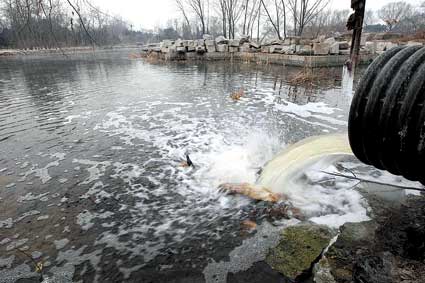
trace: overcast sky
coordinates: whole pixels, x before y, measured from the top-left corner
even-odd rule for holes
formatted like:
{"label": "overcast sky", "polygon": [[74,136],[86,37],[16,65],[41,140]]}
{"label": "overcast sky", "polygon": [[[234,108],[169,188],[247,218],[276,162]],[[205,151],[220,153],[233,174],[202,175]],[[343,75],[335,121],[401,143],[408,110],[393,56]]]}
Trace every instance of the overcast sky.
{"label": "overcast sky", "polygon": [[[180,17],[180,16],[175,5],[175,0],[92,0],[93,3],[110,13],[114,15],[120,15],[133,24],[135,29],[145,28],[146,29],[151,29],[157,26],[165,26],[168,19],[173,18]],[[336,9],[345,9],[350,8],[351,0],[331,0],[331,8]],[[386,0],[367,0],[367,8],[376,10],[385,4],[392,1]],[[421,0],[407,0],[405,1],[414,4],[421,2]]]}

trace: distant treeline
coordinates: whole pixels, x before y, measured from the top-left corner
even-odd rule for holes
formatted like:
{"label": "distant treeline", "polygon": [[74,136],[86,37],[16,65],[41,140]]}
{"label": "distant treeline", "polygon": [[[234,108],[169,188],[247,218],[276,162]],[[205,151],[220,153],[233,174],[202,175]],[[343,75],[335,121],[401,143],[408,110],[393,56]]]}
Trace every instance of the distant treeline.
{"label": "distant treeline", "polygon": [[109,15],[93,5],[87,0],[0,0],[0,48],[18,48],[23,49],[67,47],[65,46],[110,45],[133,43],[145,43],[177,36],[174,29],[158,29],[155,33],[151,31],[134,31],[132,25],[118,17]]}

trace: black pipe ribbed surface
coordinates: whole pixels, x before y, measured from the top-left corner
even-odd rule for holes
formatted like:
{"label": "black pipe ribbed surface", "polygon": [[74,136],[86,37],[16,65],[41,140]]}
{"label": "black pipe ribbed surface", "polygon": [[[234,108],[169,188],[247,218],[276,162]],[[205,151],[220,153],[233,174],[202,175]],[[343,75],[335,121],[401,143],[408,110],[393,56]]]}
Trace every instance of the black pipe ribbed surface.
{"label": "black pipe ribbed surface", "polygon": [[374,60],[365,73],[360,81],[352,102],[349,118],[349,136],[350,144],[354,154],[363,162],[397,175],[402,175],[408,179],[425,183],[425,46],[410,46],[408,47],[396,47],[384,53]]}

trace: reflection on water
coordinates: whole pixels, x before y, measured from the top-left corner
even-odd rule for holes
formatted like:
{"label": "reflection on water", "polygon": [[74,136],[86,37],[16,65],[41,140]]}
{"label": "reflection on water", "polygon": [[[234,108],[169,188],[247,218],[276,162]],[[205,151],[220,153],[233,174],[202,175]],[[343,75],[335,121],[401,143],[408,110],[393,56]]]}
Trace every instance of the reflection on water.
{"label": "reflection on water", "polygon": [[[0,216],[0,265],[8,267],[0,271],[0,281],[12,282],[16,276],[31,277],[36,276],[31,262],[20,250],[43,262],[48,276],[61,280],[107,281],[140,278],[161,282],[173,277],[190,278],[196,282],[204,280],[203,270],[211,260],[226,261],[230,251],[243,244],[248,236],[240,231],[240,222],[248,218],[260,222],[267,216],[256,212],[269,205],[217,192],[217,185],[224,182],[254,182],[259,169],[287,144],[311,135],[345,131],[349,99],[341,94],[337,77],[341,70],[327,70],[329,78],[313,88],[287,83],[296,70],[279,66],[259,66],[227,63],[153,65],[115,55],[77,58],[7,59],[0,63]],[[187,169],[179,165],[187,152],[195,163],[195,168]],[[229,98],[230,94],[243,87],[245,94],[239,102]],[[265,221],[258,229],[274,230]]]}

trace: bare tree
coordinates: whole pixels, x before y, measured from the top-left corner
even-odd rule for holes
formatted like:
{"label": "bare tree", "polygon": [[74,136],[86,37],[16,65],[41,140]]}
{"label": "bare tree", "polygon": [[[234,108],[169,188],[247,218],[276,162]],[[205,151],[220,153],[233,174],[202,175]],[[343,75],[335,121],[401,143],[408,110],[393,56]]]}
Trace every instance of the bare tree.
{"label": "bare tree", "polygon": [[313,21],[329,4],[329,0],[287,0],[288,4],[288,7],[291,12],[293,18],[293,22],[294,34],[298,36],[301,36],[303,32],[305,27]]}
{"label": "bare tree", "polygon": [[205,2],[202,0],[186,0],[188,4],[196,15],[201,25],[201,30],[202,34],[208,33],[207,21],[206,16]]}
{"label": "bare tree", "polygon": [[219,13],[221,17],[222,27],[222,33],[224,37],[227,37],[227,5],[226,0],[218,0],[218,5]]}
{"label": "bare tree", "polygon": [[384,21],[387,25],[388,31],[392,31],[400,22],[406,15],[411,8],[411,5],[405,2],[392,2],[385,5],[378,11],[378,15],[380,19]]}
{"label": "bare tree", "polygon": [[367,26],[374,24],[376,21],[376,15],[374,11],[372,10],[366,10],[364,20],[364,25]]}
{"label": "bare tree", "polygon": [[[407,33],[416,33],[417,31],[421,31],[425,30],[425,6],[414,6],[410,5],[406,7],[406,8],[403,16],[397,24],[397,25],[392,28],[398,31],[398,32]],[[423,5],[424,3],[420,4]]]}
{"label": "bare tree", "polygon": [[243,11],[243,5],[241,5],[242,0],[226,0],[227,23],[227,25],[229,38],[235,38],[236,33],[236,29],[237,23],[241,16]]}
{"label": "bare tree", "polygon": [[260,1],[254,0],[251,2],[251,6],[250,11],[248,16],[247,25],[246,29],[252,39],[256,18],[259,16],[258,3]]}
{"label": "bare tree", "polygon": [[250,1],[249,0],[245,0],[243,7],[244,13],[243,29],[242,33],[245,34],[246,34],[247,22],[248,15],[249,3]]}
{"label": "bare tree", "polygon": [[287,33],[287,14],[286,5],[284,0],[281,0],[281,5],[283,20],[283,26],[284,36],[286,39]]}
{"label": "bare tree", "polygon": [[[274,20],[265,3],[264,0],[260,0],[262,4],[267,16],[270,23],[275,31],[278,38],[279,39],[281,39],[280,31],[279,18],[279,14],[277,13],[276,17],[276,21]],[[276,2],[276,0],[275,0],[275,4]]]}
{"label": "bare tree", "polygon": [[284,0],[274,0],[272,4],[273,6],[273,12],[271,12],[271,10],[268,6],[264,0],[260,0],[266,13],[269,22],[273,28],[276,34],[279,39],[282,39],[281,28],[282,20],[283,22],[283,37],[285,38],[287,34],[287,17],[286,6]]}
{"label": "bare tree", "polygon": [[192,34],[190,28],[190,22],[186,13],[182,0],[176,0],[176,3],[178,8],[181,12],[183,16],[184,20],[186,23],[188,30],[189,28],[189,32],[191,35],[192,38]]}
{"label": "bare tree", "polygon": [[334,14],[335,11],[333,12],[329,10],[326,10],[317,15],[310,24],[307,29],[306,27],[304,32],[306,35],[306,33],[311,37],[317,38],[320,34],[325,34],[337,31],[336,28],[341,29],[339,28],[345,29],[345,22],[344,22],[340,25],[337,17]]}

